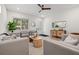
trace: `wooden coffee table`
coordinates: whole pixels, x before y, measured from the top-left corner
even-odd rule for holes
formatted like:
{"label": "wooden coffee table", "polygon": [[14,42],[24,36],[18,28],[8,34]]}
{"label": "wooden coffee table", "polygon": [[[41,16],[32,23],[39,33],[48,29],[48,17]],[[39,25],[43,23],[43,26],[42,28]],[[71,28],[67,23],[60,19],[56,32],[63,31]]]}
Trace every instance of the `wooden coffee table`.
{"label": "wooden coffee table", "polygon": [[42,39],[41,39],[37,37],[36,37],[34,38],[33,39],[33,44],[35,48],[39,48],[42,47]]}

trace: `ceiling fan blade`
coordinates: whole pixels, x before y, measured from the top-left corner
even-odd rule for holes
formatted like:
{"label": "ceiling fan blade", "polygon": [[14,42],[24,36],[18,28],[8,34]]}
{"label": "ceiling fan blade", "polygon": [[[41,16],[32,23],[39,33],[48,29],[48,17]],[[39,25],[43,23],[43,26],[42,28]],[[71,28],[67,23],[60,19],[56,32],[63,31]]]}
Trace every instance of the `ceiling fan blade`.
{"label": "ceiling fan blade", "polygon": [[38,10],[39,14],[42,10],[50,10],[52,8],[45,8],[44,5],[40,4],[36,4],[42,9],[39,11]]}
{"label": "ceiling fan blade", "polygon": [[45,5],[42,5],[42,9],[44,6]]}
{"label": "ceiling fan blade", "polygon": [[43,7],[39,4],[37,4],[38,6],[42,8]]}
{"label": "ceiling fan blade", "polygon": [[52,8],[42,8],[42,10],[50,10]]}

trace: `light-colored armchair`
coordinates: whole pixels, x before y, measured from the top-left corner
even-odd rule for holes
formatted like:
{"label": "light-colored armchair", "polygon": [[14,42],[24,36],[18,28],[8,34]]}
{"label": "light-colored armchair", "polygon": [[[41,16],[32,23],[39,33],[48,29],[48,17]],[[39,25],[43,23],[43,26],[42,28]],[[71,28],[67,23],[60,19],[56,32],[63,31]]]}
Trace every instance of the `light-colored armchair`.
{"label": "light-colored armchair", "polygon": [[77,51],[71,50],[74,48],[70,49],[72,47],[68,48],[66,47],[68,46],[64,47],[60,45],[58,45],[54,43],[44,40],[43,42],[44,54],[45,55],[79,55],[79,50]]}
{"label": "light-colored armchair", "polygon": [[29,44],[28,46],[29,40],[28,39],[24,39],[22,40],[18,40],[11,42],[6,43],[4,44],[0,44],[0,55],[28,55],[29,53]]}

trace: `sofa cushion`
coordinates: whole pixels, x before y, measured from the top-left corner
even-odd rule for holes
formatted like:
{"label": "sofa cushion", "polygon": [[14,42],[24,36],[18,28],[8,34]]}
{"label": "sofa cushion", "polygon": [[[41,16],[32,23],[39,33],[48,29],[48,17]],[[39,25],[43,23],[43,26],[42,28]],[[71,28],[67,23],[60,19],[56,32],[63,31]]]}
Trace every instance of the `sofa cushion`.
{"label": "sofa cushion", "polygon": [[78,43],[78,39],[74,38],[72,38],[69,34],[68,36],[64,41],[64,42],[75,45],[76,44]]}
{"label": "sofa cushion", "polygon": [[61,39],[63,42],[65,40],[68,35],[69,34],[66,34],[62,36]]}

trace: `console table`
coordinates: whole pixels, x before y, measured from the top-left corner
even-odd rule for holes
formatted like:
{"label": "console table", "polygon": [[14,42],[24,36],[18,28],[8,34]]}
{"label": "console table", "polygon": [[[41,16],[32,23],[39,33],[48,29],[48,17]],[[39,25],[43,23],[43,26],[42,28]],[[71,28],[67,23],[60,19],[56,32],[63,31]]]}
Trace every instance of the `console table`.
{"label": "console table", "polygon": [[61,38],[64,33],[64,30],[52,30],[50,31],[51,37]]}

